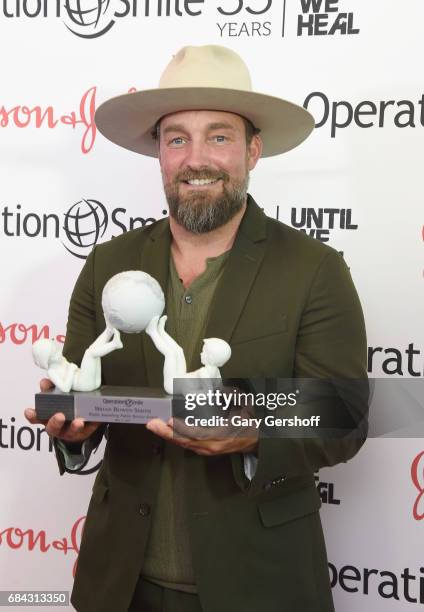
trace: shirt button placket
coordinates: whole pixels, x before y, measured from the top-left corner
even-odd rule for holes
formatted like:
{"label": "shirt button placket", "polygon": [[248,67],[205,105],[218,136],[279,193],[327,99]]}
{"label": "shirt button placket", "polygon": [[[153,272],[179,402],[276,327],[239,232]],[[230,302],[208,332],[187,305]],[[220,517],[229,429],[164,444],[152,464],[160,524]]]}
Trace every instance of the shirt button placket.
{"label": "shirt button placket", "polygon": [[140,515],[144,517],[146,517],[150,515],[151,509],[150,505],[147,503],[142,503],[140,506],[139,511]]}

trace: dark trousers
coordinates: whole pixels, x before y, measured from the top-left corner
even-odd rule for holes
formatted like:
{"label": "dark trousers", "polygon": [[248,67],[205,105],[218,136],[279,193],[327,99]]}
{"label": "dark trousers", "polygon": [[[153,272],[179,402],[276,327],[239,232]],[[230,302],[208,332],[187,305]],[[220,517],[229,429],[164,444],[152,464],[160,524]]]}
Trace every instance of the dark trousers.
{"label": "dark trousers", "polygon": [[137,583],[131,603],[128,612],[202,612],[200,601],[197,594],[188,593],[162,587],[140,578]]}

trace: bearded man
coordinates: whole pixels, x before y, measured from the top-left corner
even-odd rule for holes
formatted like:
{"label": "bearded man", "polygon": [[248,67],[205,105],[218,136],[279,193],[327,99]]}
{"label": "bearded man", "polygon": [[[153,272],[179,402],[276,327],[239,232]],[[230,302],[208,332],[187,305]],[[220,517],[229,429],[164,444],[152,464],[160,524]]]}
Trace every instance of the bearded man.
{"label": "bearded man", "polygon": [[[104,103],[96,113],[96,125],[107,138],[127,149],[159,159],[170,217],[96,246],[82,269],[71,299],[64,355],[77,364],[86,348],[104,327],[100,293],[108,280],[119,271],[141,269],[153,275],[165,290],[168,333],[184,348],[189,371],[198,368],[202,338],[213,336],[230,342],[233,354],[221,371],[226,378],[315,378],[366,379],[366,340],[361,307],[346,264],[336,251],[265,215],[247,191],[249,175],[261,157],[280,154],[300,144],[313,129],[313,119],[302,107],[252,90],[248,69],[238,55],[222,46],[183,47],[164,71],[158,88],[120,96]],[[230,436],[212,441],[173,435],[173,424],[154,419],[146,426],[109,424],[103,463],[94,484],[79,555],[72,602],[78,612],[219,612],[329,612],[334,611],[314,471],[349,459],[358,451],[367,433],[332,440]],[[104,384],[161,387],[163,359],[146,334],[125,336],[124,349],[103,359]],[[104,432],[104,427],[77,419],[68,425],[60,412],[50,419],[45,428],[53,436],[61,473],[82,469]],[[347,409],[348,401],[340,401],[340,410]],[[26,415],[35,424],[33,410]],[[43,390],[51,384],[44,379]]]}

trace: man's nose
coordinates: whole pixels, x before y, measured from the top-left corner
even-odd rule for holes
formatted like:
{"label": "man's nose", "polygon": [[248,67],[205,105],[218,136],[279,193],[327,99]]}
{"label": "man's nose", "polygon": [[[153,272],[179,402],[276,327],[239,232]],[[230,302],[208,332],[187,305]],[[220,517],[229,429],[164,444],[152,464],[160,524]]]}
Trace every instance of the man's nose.
{"label": "man's nose", "polygon": [[199,169],[211,165],[210,154],[208,150],[208,146],[202,141],[193,139],[187,149],[187,153],[185,161],[186,165],[191,167],[194,169]]}

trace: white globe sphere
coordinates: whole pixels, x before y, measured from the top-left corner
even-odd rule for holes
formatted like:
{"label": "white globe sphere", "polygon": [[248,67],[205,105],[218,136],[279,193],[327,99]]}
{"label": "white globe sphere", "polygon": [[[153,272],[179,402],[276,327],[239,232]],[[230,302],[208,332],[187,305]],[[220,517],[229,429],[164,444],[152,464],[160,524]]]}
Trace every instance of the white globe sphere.
{"label": "white globe sphere", "polygon": [[165,308],[165,300],[163,292],[158,282],[150,275],[141,271],[127,271],[115,275],[105,285],[102,294],[102,305],[106,323],[124,333],[138,333],[144,330],[154,315],[160,316]]}

